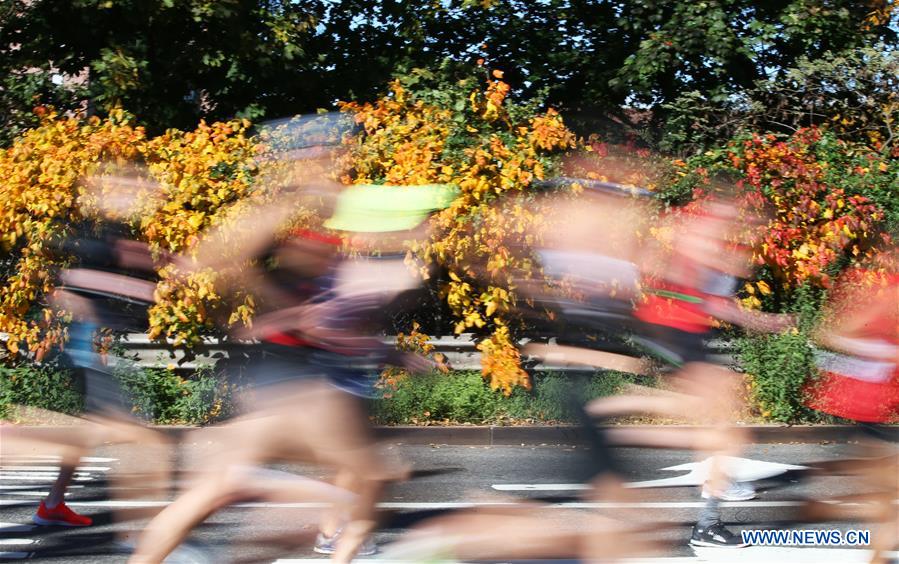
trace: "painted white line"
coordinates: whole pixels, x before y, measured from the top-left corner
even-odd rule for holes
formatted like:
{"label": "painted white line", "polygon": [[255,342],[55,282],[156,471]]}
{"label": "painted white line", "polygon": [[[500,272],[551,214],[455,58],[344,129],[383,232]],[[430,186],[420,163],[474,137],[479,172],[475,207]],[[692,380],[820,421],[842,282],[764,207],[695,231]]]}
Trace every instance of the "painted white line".
{"label": "painted white line", "polygon": [[[0,471],[27,471],[50,472],[59,472],[62,468],[58,466],[36,466],[2,465],[0,467]],[[108,467],[88,466],[80,466],[76,468],[76,473],[97,472],[105,472],[111,469]]]}
{"label": "painted white line", "polygon": [[[51,482],[55,481],[57,477],[58,473],[48,473],[44,474],[40,473],[24,473],[20,474],[0,474],[0,480],[17,481],[28,481]],[[73,478],[74,481],[92,481],[95,479],[88,475],[81,475],[75,474]]]}
{"label": "painted white line", "polygon": [[16,523],[6,522],[0,522],[0,533],[5,534],[9,533],[22,532],[27,532],[32,530],[36,528],[36,525]]}
{"label": "painted white line", "polygon": [[591,490],[592,486],[585,484],[493,484],[492,489],[500,491],[576,491]]}
{"label": "painted white line", "polygon": [[[705,501],[685,502],[671,501],[669,502],[638,502],[628,503],[606,502],[563,502],[543,505],[542,508],[555,509],[691,509],[702,508],[707,505]],[[377,504],[379,509],[402,510],[440,510],[463,509],[479,507],[505,507],[519,505],[515,502],[474,502],[463,501],[459,502],[385,502]],[[66,504],[72,507],[125,508],[164,507],[173,501],[157,500],[103,500],[101,501],[74,501]],[[330,507],[327,503],[313,502],[271,503],[265,502],[236,503],[230,507],[249,508],[318,509]],[[779,508],[804,506],[804,501],[745,501],[721,502],[721,508]],[[17,500],[0,500],[0,506],[22,503]],[[841,505],[850,506],[861,505],[858,503],[846,503]],[[897,499],[893,504],[899,504]]]}
{"label": "painted white line", "polygon": [[7,539],[0,539],[0,546],[5,545],[28,545],[35,544],[38,542],[36,539],[18,538],[9,538]]}
{"label": "painted white line", "polygon": [[[56,471],[36,471],[30,470],[28,471],[3,471],[0,476],[9,476],[14,477],[18,476],[25,477],[56,477],[59,473]],[[88,472],[79,472],[75,471],[74,476],[87,476],[91,474]]]}
{"label": "painted white line", "polygon": [[[13,493],[19,490],[28,490],[34,487],[34,483],[29,485],[0,485],[0,493],[7,493],[5,492]],[[71,485],[67,489],[79,488],[83,488],[86,486],[80,485]]]}
{"label": "painted white line", "polygon": [[[62,458],[57,455],[0,455],[0,461],[14,460],[19,461],[50,462],[59,462]],[[117,458],[91,457],[81,457],[79,462],[98,463],[108,463],[117,461]]]}
{"label": "painted white line", "polygon": [[[271,563],[274,564],[325,564],[332,561],[327,558],[280,558]],[[354,558],[352,562],[376,562],[379,564],[410,564],[411,560],[389,560],[376,557],[370,558],[360,557],[362,558]],[[441,564],[465,564],[451,560],[433,560]]]}
{"label": "painted white line", "polygon": [[[625,558],[617,561],[628,564],[683,564],[706,563],[737,564],[770,564],[774,562],[789,562],[793,564],[828,564],[832,563],[849,564],[869,562],[872,555],[870,550],[858,549],[812,548],[749,547],[740,549],[725,549],[715,548],[705,549],[702,553],[692,557],[657,557]],[[318,558],[287,558],[275,560],[273,564],[325,564],[332,561],[328,559]],[[383,559],[375,558],[360,558],[353,560],[359,562],[373,561],[382,564],[408,564],[420,562],[420,560]],[[463,564],[462,562],[451,560],[439,560],[443,564]],[[562,561],[552,560],[540,560],[548,564]],[[514,564],[516,560],[506,560],[509,564]]]}
{"label": "painted white line", "polygon": [[[873,555],[872,551],[865,549],[824,548],[808,547],[771,547],[753,546],[740,549],[700,548],[693,548],[694,552],[697,556],[697,562],[716,562],[732,564],[769,564],[773,562],[788,562],[792,564],[826,564],[833,563],[838,564],[869,563]],[[886,553],[891,554],[895,557],[898,553]]]}
{"label": "painted white line", "polygon": [[31,463],[38,464],[55,464],[60,462],[62,458],[58,456],[26,455],[0,455],[0,463],[7,464]]}
{"label": "painted white line", "polygon": [[[564,502],[542,506],[551,509],[689,509],[706,507],[706,502],[646,502],[624,503],[602,502]],[[464,509],[479,507],[500,507],[518,505],[513,502],[387,502],[378,504],[379,509],[410,510]],[[66,504],[71,507],[124,508],[160,507],[169,505],[172,501],[140,500],[106,500],[104,501],[74,501]],[[278,503],[257,502],[235,504],[231,507],[252,508],[273,508],[318,509],[330,507],[327,503],[313,502]],[[801,506],[805,502],[797,501],[748,501],[744,502],[722,502],[721,507],[742,508],[768,508]],[[0,505],[14,505],[21,502],[14,500],[0,500]]]}

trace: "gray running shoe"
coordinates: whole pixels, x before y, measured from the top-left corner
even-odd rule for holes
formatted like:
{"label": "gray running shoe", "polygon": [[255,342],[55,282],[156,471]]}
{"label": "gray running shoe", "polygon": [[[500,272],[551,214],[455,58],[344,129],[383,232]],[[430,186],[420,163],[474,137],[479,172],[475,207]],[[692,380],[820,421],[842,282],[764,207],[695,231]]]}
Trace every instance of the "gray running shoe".
{"label": "gray running shoe", "polygon": [[[318,534],[313,549],[316,553],[330,555],[336,552],[337,546],[342,530],[338,530],[333,536],[329,537],[320,532]],[[368,556],[376,554],[378,550],[377,546],[371,538],[367,538],[360,547],[356,553],[357,556]]]}

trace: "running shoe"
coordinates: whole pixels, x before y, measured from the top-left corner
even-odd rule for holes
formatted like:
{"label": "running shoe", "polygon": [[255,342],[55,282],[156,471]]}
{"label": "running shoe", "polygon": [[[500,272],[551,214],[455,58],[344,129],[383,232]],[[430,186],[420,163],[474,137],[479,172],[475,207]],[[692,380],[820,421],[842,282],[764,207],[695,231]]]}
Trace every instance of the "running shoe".
{"label": "running shoe", "polygon": [[[750,483],[744,482],[734,482],[717,498],[723,501],[746,501],[756,498],[756,491]],[[703,487],[702,494],[702,498],[707,499],[713,497],[711,493],[707,488]]]}
{"label": "running shoe", "polygon": [[689,544],[693,546],[704,547],[737,548],[749,547],[748,543],[743,542],[740,535],[736,535],[727,529],[722,522],[719,521],[706,528],[701,528],[698,524],[694,526]]}
{"label": "running shoe", "polygon": [[[318,533],[313,550],[317,553],[331,555],[335,553],[337,549],[337,545],[342,531],[338,530],[334,535],[329,537],[320,532]],[[369,556],[377,553],[377,545],[369,538],[365,540],[356,553],[356,556]]]}
{"label": "running shoe", "polygon": [[38,525],[47,526],[56,526],[79,527],[90,526],[93,520],[89,517],[77,514],[62,502],[53,508],[47,508],[44,501],[42,500],[36,513],[33,517],[33,522]]}

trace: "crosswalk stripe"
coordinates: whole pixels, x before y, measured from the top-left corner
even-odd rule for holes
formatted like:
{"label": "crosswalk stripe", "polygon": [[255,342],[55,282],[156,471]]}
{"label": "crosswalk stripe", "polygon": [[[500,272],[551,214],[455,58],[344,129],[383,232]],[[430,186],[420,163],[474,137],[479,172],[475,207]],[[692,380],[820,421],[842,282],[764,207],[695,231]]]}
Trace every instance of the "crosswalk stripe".
{"label": "crosswalk stripe", "polygon": [[[34,484],[29,484],[27,485],[0,485],[0,493],[8,492],[13,493],[19,490],[28,490],[34,487]],[[71,485],[66,489],[80,488],[84,488],[84,485]]]}
{"label": "crosswalk stripe", "polygon": [[34,525],[17,523],[5,522],[0,522],[0,534],[14,533],[21,532],[27,532],[32,530],[37,527]]}
{"label": "crosswalk stripe", "polygon": [[[707,505],[705,501],[687,502],[675,502],[635,502],[629,503],[607,502],[564,502],[542,505],[543,509],[691,509],[702,508]],[[495,507],[516,506],[516,502],[384,502],[377,505],[378,509],[399,510],[420,510],[463,509],[481,507]],[[123,508],[161,507],[169,505],[173,501],[137,500],[106,500],[104,501],[75,501],[66,504],[72,507]],[[273,503],[264,502],[236,503],[232,507],[250,508],[319,509],[330,507],[329,504],[317,502]],[[777,508],[802,506],[807,502],[801,501],[736,501],[722,502],[720,506],[726,508]],[[0,506],[18,504],[16,500],[0,500]],[[861,504],[855,503],[840,504],[850,506]]]}
{"label": "crosswalk stripe", "polygon": [[[0,455],[0,462],[9,460],[35,462],[59,462],[62,458],[57,455]],[[108,463],[117,461],[117,458],[97,457],[81,457],[79,462],[94,463]]]}
{"label": "crosswalk stripe", "polygon": [[[7,473],[5,474],[0,474],[0,480],[15,481],[15,480],[26,481],[54,482],[58,474],[56,473],[23,473],[19,474],[13,473]],[[83,475],[75,474],[73,478],[74,481],[94,481],[94,478],[89,475]]]}
{"label": "crosswalk stripe", "polygon": [[[706,502],[639,502],[627,503],[605,502],[562,502],[542,506],[547,509],[689,509],[706,507]],[[518,505],[513,502],[466,502],[386,502],[378,504],[378,508],[392,510],[438,510],[463,509],[479,507],[501,507]],[[66,503],[71,507],[122,508],[160,507],[169,505],[172,501],[138,500],[106,500],[104,501],[77,501]],[[329,504],[316,502],[273,503],[263,502],[238,503],[231,507],[252,508],[319,509],[330,507]],[[721,507],[748,508],[763,508],[796,507],[805,504],[800,501],[757,501],[753,502],[722,502]],[[0,506],[17,504],[15,500],[0,500]]]}
{"label": "crosswalk stripe", "polygon": [[[0,471],[28,471],[51,472],[59,472],[62,468],[58,466],[30,466],[8,465],[0,465]],[[110,470],[110,467],[88,466],[79,466],[75,469],[77,473],[96,472],[105,472]]]}

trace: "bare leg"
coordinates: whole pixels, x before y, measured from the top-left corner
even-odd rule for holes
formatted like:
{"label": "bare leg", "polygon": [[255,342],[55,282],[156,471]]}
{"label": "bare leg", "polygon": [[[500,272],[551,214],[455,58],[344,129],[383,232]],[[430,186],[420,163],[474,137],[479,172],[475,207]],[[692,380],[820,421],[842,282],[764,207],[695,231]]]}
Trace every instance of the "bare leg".
{"label": "bare leg", "polygon": [[77,461],[75,464],[69,463],[61,465],[59,473],[47,496],[44,500],[44,504],[48,509],[52,509],[64,501],[66,491],[70,485],[76,469]]}

